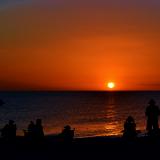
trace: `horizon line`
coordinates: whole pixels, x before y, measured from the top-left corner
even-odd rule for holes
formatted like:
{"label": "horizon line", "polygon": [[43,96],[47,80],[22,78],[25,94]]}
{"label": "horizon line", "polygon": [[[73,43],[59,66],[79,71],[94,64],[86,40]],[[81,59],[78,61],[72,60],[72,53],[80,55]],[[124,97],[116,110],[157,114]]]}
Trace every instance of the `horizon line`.
{"label": "horizon line", "polygon": [[160,92],[160,88],[159,90],[0,90],[0,92]]}

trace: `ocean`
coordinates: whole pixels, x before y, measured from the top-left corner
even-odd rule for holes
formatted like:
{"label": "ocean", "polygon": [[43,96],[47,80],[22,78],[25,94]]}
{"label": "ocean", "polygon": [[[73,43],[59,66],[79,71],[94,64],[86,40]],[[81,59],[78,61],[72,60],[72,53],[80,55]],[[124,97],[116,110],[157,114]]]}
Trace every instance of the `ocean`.
{"label": "ocean", "polygon": [[123,125],[126,118],[130,115],[134,117],[137,126],[137,130],[145,131],[146,125],[145,110],[148,103],[152,97],[157,103],[157,105],[160,105],[160,92],[156,91],[132,91],[118,92],[114,91],[108,92],[102,91],[88,91],[84,92],[74,91],[66,92],[59,91],[55,92],[0,92],[0,99],[6,103],[0,107],[0,128],[2,128],[10,119],[14,120],[17,125],[17,135],[23,135],[23,129],[26,129],[30,121],[34,121],[38,118],[41,118],[43,123],[44,131],[46,135],[59,134],[65,125],[69,125],[73,128],[75,128],[75,136],[78,137],[103,136],[118,136],[122,135]]}

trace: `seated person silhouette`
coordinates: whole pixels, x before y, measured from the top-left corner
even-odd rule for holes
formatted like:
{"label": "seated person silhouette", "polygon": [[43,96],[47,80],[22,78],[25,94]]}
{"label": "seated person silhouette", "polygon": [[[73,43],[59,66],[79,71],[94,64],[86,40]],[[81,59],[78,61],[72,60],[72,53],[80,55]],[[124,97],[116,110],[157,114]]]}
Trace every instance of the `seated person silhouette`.
{"label": "seated person silhouette", "polygon": [[149,104],[146,109],[145,114],[147,118],[147,122],[146,131],[147,129],[148,133],[151,133],[153,131],[157,131],[159,130],[158,119],[158,118],[160,114],[160,112],[159,108],[156,104],[156,102],[152,99],[151,99],[148,104]]}
{"label": "seated person silhouette", "polygon": [[24,133],[25,137],[32,138],[36,137],[35,136],[35,125],[33,121],[30,121],[29,125],[28,126],[27,130],[24,130]]}
{"label": "seated person silhouette", "polygon": [[43,128],[42,124],[42,120],[41,119],[37,119],[36,122],[35,127],[34,131],[35,129],[35,137],[38,139],[42,139],[44,136]]}
{"label": "seated person silhouette", "polygon": [[70,129],[72,128],[68,125],[64,126],[64,129],[62,130],[61,137],[63,138],[64,142],[68,143],[72,142],[74,137],[74,133],[75,129]]}
{"label": "seated person silhouette", "polygon": [[135,138],[137,134],[136,129],[136,124],[133,117],[131,116],[129,116],[126,120],[124,124],[124,130],[123,137],[128,138]]}
{"label": "seated person silhouette", "polygon": [[1,133],[3,138],[11,140],[11,139],[15,139],[16,137],[16,128],[17,130],[16,123],[15,125],[13,120],[9,120],[9,123],[4,126],[1,131]]}

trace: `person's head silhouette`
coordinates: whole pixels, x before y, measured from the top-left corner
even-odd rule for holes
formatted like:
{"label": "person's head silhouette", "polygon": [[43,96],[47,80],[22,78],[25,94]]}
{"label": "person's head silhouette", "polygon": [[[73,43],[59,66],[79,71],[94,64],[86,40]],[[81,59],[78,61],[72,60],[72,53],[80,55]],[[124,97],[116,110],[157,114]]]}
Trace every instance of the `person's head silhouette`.
{"label": "person's head silhouette", "polygon": [[156,102],[152,99],[148,102],[148,104],[153,105],[155,105]]}
{"label": "person's head silhouette", "polygon": [[71,130],[71,127],[68,125],[67,124],[64,128],[67,130]]}
{"label": "person's head silhouette", "polygon": [[126,120],[127,123],[133,123],[134,122],[134,118],[132,116],[128,116],[128,118]]}
{"label": "person's head silhouette", "polygon": [[12,125],[14,124],[14,121],[13,120],[9,120],[9,124]]}
{"label": "person's head silhouette", "polygon": [[36,122],[37,125],[41,125],[42,124],[42,120],[41,119],[37,119]]}

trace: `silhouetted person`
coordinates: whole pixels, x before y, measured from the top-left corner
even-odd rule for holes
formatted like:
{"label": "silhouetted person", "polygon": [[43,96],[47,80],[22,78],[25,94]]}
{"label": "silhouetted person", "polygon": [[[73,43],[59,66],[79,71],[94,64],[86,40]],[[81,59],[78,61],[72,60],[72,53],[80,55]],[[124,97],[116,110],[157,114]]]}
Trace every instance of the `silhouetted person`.
{"label": "silhouetted person", "polygon": [[149,102],[149,105],[147,106],[145,114],[147,118],[147,126],[146,128],[149,133],[152,131],[158,131],[159,127],[158,122],[158,118],[160,114],[160,112],[159,107],[158,107],[153,99],[152,98]]}
{"label": "silhouetted person", "polygon": [[44,135],[42,123],[42,120],[41,119],[37,119],[36,121],[35,128],[35,135],[37,139],[43,139]]}
{"label": "silhouetted person", "polygon": [[0,99],[0,106],[4,105],[4,101]]}
{"label": "silhouetted person", "polygon": [[68,124],[67,127],[66,125],[62,131],[61,135],[64,141],[65,142],[69,143],[73,141],[74,135],[74,133],[75,129],[71,129],[71,128]]}
{"label": "silhouetted person", "polygon": [[24,133],[26,137],[33,139],[34,138],[36,133],[35,132],[35,125],[33,121],[30,121],[29,125],[28,126],[27,130],[24,130]]}
{"label": "silhouetted person", "polygon": [[8,124],[6,124],[1,130],[1,134],[2,138],[3,138],[7,139],[8,135]]}
{"label": "silhouetted person", "polygon": [[31,132],[35,132],[35,125],[33,121],[30,121],[30,124],[28,126],[28,132],[33,133]]}
{"label": "silhouetted person", "polygon": [[9,120],[9,123],[5,125],[1,131],[2,133],[2,137],[6,139],[12,140],[16,138],[16,128],[17,130],[16,123],[15,125],[13,120]]}
{"label": "silhouetted person", "polygon": [[123,137],[128,138],[135,138],[137,134],[136,129],[136,124],[133,117],[131,116],[129,116],[126,120],[124,124],[124,130]]}

